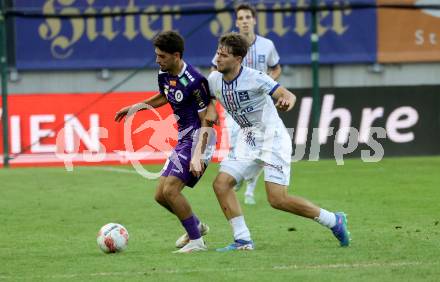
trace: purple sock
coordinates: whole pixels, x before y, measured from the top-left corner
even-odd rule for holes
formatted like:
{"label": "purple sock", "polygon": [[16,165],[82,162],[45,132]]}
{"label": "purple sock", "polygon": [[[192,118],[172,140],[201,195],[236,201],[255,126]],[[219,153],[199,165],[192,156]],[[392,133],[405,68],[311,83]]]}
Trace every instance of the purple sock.
{"label": "purple sock", "polygon": [[181,221],[182,224],[187,232],[188,235],[190,240],[194,240],[200,238],[201,236],[198,226],[196,218],[193,214],[192,216],[186,219]]}
{"label": "purple sock", "polygon": [[195,218],[197,225],[198,227],[200,223],[200,221],[196,215],[194,213],[193,216]]}

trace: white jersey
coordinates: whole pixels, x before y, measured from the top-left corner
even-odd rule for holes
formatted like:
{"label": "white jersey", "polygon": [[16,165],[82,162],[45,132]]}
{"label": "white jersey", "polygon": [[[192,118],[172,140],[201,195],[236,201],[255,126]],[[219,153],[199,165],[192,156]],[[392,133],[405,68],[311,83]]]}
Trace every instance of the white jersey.
{"label": "white jersey", "polygon": [[[256,35],[255,40],[248,49],[247,55],[243,60],[242,65],[247,67],[261,71],[267,73],[269,68],[274,67],[279,64],[280,58],[274,44],[271,40],[261,36]],[[215,55],[212,61],[212,65],[216,66],[216,61],[217,55]]]}
{"label": "white jersey", "polygon": [[[236,78],[230,82],[223,81],[223,75],[217,71],[212,72],[208,78],[210,93],[221,103],[224,108],[238,124],[241,128],[241,138],[247,145],[248,149],[252,150],[258,154],[258,158],[270,163],[272,159],[271,154],[275,153],[280,156],[284,160],[290,163],[292,145],[290,138],[284,125],[278,114],[271,97],[274,92],[280,85],[266,74],[262,72],[246,67],[241,67],[240,72]],[[284,144],[282,150],[274,148],[274,139],[277,139],[276,143],[279,144],[280,140]]]}

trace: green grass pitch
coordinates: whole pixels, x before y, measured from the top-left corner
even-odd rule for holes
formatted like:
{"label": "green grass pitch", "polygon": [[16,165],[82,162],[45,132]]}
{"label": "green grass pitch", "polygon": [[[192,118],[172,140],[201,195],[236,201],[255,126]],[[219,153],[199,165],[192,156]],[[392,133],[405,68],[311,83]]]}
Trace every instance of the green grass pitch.
{"label": "green grass pitch", "polygon": [[[329,210],[346,211],[353,240],[350,248],[340,248],[330,232],[315,222],[272,209],[266,201],[261,177],[256,192],[257,206],[243,206],[246,219],[256,245],[256,250],[251,252],[217,253],[214,248],[223,247],[232,241],[231,229],[220,209],[210,185],[218,170],[218,164],[212,164],[196,188],[184,191],[197,215],[211,227],[211,231],[205,238],[210,251],[191,254],[173,254],[175,239],[184,232],[178,220],[154,202],[154,192],[157,181],[147,180],[134,173],[132,167],[75,167],[73,172],[68,172],[63,168],[24,168],[0,169],[0,281],[250,281],[436,281],[440,276],[440,157],[417,157],[411,158],[389,158],[376,163],[366,163],[354,159],[346,161],[344,166],[337,166],[334,161],[300,162],[293,164],[290,193],[302,196]],[[121,254],[106,255],[98,249],[95,236],[101,226],[109,222],[117,222],[126,226],[130,234],[129,248]],[[148,166],[150,170],[158,171],[160,166]],[[239,191],[239,198],[242,203],[243,191]]]}

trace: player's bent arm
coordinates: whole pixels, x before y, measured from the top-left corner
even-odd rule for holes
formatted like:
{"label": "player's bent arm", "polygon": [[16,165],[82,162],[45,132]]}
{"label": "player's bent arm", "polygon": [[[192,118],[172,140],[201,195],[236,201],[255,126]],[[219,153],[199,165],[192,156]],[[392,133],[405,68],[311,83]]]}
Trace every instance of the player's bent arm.
{"label": "player's bent arm", "polygon": [[275,106],[281,111],[290,111],[293,107],[295,104],[296,100],[296,96],[291,92],[284,87],[283,86],[279,86],[272,95],[272,96],[276,101],[276,102]]}
{"label": "player's bent arm", "polygon": [[[136,111],[140,111],[144,110],[149,109],[149,107],[156,108],[164,105],[168,102],[166,98],[162,93],[158,93],[152,97],[139,103],[125,107],[118,111],[115,116],[115,121],[120,122],[129,112],[132,107],[136,107],[137,105]],[[148,108],[146,105],[149,105]]]}
{"label": "player's bent arm", "polygon": [[166,97],[166,96],[159,92],[159,93],[144,101],[142,102],[145,104],[150,106],[154,108],[157,108],[162,106],[169,102],[168,101]]}
{"label": "player's bent arm", "polygon": [[282,69],[280,65],[278,63],[276,66],[269,68],[269,76],[273,77],[272,78],[272,79],[277,80],[281,75]]}

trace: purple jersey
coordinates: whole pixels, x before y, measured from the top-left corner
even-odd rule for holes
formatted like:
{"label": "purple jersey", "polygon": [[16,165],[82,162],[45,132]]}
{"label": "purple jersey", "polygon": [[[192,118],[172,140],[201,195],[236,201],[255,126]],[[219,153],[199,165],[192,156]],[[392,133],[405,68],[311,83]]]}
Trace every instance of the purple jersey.
{"label": "purple jersey", "polygon": [[206,78],[190,65],[185,63],[181,72],[176,76],[172,75],[167,72],[159,71],[158,77],[158,81],[160,92],[165,95],[175,114],[178,118],[177,123],[178,123],[179,141],[187,139],[192,137],[195,131],[201,127],[201,124],[198,113],[205,110],[210,100],[209,87]]}
{"label": "purple jersey", "polygon": [[177,117],[178,129],[179,133],[178,138],[178,143],[174,149],[163,169],[162,176],[174,176],[180,178],[188,187],[192,187],[197,183],[200,178],[195,176],[189,171],[190,167],[190,160],[191,160],[195,143],[198,138],[198,130],[201,126],[200,119],[198,113],[205,110],[210,101],[210,96],[208,83],[205,77],[204,77],[190,65],[184,64],[182,71],[176,77],[166,72],[159,71],[158,81],[160,92],[165,95],[174,112]]}

